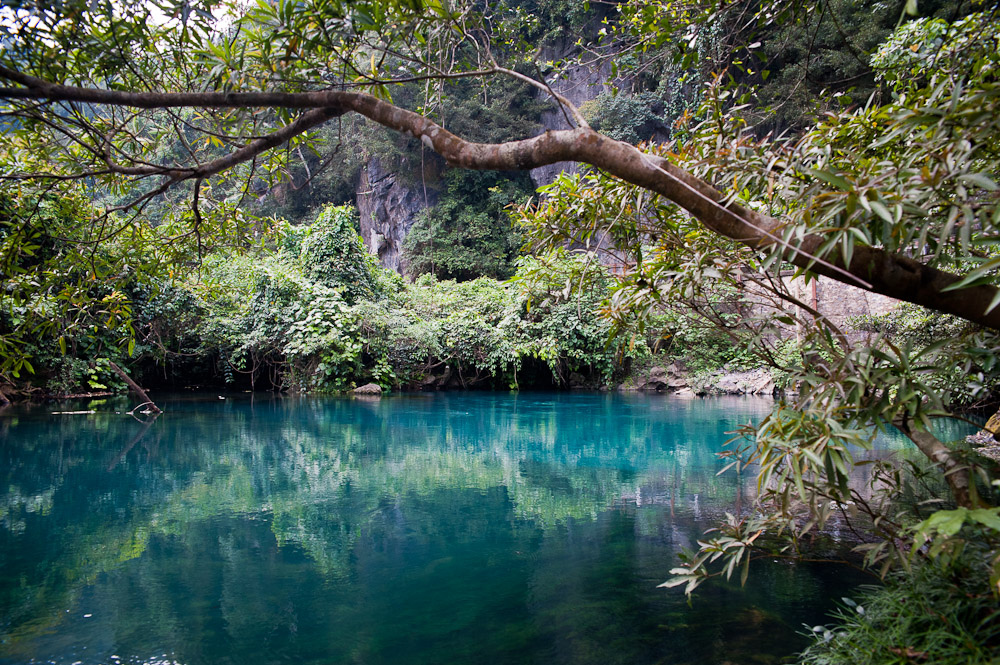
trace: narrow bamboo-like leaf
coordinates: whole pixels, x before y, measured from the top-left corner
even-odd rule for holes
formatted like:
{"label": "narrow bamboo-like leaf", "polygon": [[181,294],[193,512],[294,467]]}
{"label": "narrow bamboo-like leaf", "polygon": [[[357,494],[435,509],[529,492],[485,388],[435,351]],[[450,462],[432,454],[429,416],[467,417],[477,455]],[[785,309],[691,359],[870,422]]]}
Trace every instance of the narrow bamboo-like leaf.
{"label": "narrow bamboo-like leaf", "polygon": [[886,206],[879,201],[873,199],[870,203],[872,211],[879,217],[885,221],[890,225],[894,223],[894,218]]}
{"label": "narrow bamboo-like leaf", "polygon": [[851,191],[853,187],[850,182],[843,177],[823,170],[807,168],[803,170],[814,177],[845,191]]}
{"label": "narrow bamboo-like leaf", "polygon": [[989,191],[997,191],[1000,187],[998,184],[985,174],[981,173],[968,173],[958,177],[958,180],[967,184],[973,184]]}
{"label": "narrow bamboo-like leaf", "polygon": [[1000,266],[1000,258],[995,258],[986,262],[969,272],[966,276],[957,282],[942,288],[942,291],[951,291],[967,287],[981,282],[985,283],[988,282],[988,271],[992,270]]}
{"label": "narrow bamboo-like leaf", "polygon": [[995,309],[1000,303],[1000,288],[994,296],[990,303],[987,307],[985,311],[986,315]]}

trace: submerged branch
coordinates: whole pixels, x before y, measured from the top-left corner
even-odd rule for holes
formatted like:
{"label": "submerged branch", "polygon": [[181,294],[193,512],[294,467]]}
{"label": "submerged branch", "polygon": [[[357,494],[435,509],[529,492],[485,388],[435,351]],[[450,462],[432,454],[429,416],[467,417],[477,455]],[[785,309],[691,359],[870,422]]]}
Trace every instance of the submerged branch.
{"label": "submerged branch", "polygon": [[139,406],[149,405],[149,410],[156,414],[162,413],[161,409],[151,400],[145,390],[138,385],[122,368],[113,361],[109,361],[110,367],[129,387],[133,391],[145,402]]}

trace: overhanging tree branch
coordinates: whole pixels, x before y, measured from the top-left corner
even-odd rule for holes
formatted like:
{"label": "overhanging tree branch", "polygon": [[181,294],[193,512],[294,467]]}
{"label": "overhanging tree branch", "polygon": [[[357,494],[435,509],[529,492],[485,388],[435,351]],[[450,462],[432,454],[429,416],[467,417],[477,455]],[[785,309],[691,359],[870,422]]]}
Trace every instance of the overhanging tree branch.
{"label": "overhanging tree branch", "polygon": [[[588,163],[630,183],[664,196],[689,212],[708,229],[758,250],[773,245],[781,234],[782,221],[727,201],[719,190],[661,157],[647,154],[629,144],[605,136],[585,126],[569,130],[549,131],[532,138],[498,144],[475,143],[462,139],[426,117],[364,93],[331,89],[306,92],[134,92],[59,85],[0,66],[0,76],[20,86],[0,88],[0,99],[17,100],[66,101],[147,109],[181,108],[274,108],[307,109],[296,121],[228,155],[191,169],[163,168],[156,173],[169,177],[171,182],[211,176],[253,158],[330,119],[352,111],[390,129],[415,137],[455,167],[482,170],[525,170],[567,160]],[[803,269],[875,292],[967,319],[1000,331],[1000,307],[987,311],[999,291],[992,285],[982,285],[947,291],[962,278],[895,253],[858,243],[848,264],[837,251],[819,258],[824,239],[816,235],[806,235],[794,246],[785,246],[784,259]]]}

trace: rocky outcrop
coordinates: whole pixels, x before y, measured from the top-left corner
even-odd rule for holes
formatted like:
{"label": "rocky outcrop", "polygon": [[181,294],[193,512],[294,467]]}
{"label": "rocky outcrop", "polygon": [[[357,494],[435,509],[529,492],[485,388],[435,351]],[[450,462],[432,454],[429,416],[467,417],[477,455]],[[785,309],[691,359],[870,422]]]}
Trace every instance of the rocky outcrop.
{"label": "rocky outcrop", "polygon": [[735,394],[758,395],[771,395],[775,393],[776,386],[773,378],[768,370],[760,369],[740,372],[721,372],[699,381],[698,394]]}
{"label": "rocky outcrop", "polygon": [[1000,462],[1000,410],[990,418],[979,432],[966,438],[968,442],[978,453],[995,461]]}
{"label": "rocky outcrop", "polygon": [[675,392],[689,387],[686,370],[676,363],[666,366],[655,366],[634,377],[630,387],[634,390],[653,392]]}
{"label": "rocky outcrop", "polygon": [[[901,302],[890,297],[878,294],[822,276],[812,278],[808,282],[790,272],[781,276],[793,296],[818,311],[832,323],[843,331],[851,342],[869,344],[874,333],[859,331],[850,323],[853,317],[875,316],[885,314],[896,308]],[[802,331],[792,327],[788,327],[789,334],[801,335]],[[765,305],[757,305],[757,310],[767,312],[769,308]]]}
{"label": "rocky outcrop", "polygon": [[401,256],[403,240],[415,222],[420,212],[436,203],[437,192],[419,181],[420,173],[417,169],[418,182],[414,185],[409,184],[395,172],[385,169],[378,158],[371,160],[361,171],[357,191],[357,206],[359,213],[361,234],[370,252],[378,257],[382,266],[405,274],[405,266]]}
{"label": "rocky outcrop", "polygon": [[370,383],[361,386],[354,389],[353,393],[357,395],[381,395],[383,389],[378,384]]}
{"label": "rocky outcrop", "polygon": [[633,376],[618,388],[623,391],[665,392],[680,395],[759,395],[766,396],[775,394],[776,386],[773,377],[767,370],[761,369],[739,372],[721,372],[705,375],[693,376],[679,362],[664,366],[653,366]]}

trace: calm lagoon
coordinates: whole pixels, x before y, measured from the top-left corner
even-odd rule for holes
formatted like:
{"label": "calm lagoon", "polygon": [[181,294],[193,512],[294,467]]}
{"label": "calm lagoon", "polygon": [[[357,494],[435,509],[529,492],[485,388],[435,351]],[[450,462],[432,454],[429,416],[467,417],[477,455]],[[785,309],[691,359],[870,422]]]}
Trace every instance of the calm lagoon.
{"label": "calm lagoon", "polygon": [[[804,647],[803,626],[827,622],[826,611],[863,579],[843,567],[761,561],[754,564],[748,585],[711,583],[688,605],[681,591],[657,588],[677,563],[676,555],[727,511],[741,510],[753,493],[753,477],[717,473],[724,463],[716,457],[731,430],[768,412],[771,402],[749,398],[678,399],[644,395],[447,393],[374,398],[273,399],[247,395],[163,400],[164,415],[145,425],[124,414],[126,401],[83,402],[12,407],[0,414],[0,663],[359,664],[514,664],[777,663]],[[93,414],[53,415],[51,411],[92,410]]]}

